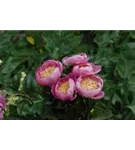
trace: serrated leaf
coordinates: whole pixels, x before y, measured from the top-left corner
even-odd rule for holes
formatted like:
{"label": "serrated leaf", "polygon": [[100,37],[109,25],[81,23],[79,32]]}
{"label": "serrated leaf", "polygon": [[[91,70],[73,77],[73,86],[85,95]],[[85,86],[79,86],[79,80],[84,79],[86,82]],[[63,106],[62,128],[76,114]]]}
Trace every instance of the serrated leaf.
{"label": "serrated leaf", "polygon": [[131,49],[135,49],[135,42],[130,42],[126,43],[126,46]]}
{"label": "serrated leaf", "polygon": [[133,61],[132,60],[130,61],[131,60],[128,61],[124,59],[120,59],[116,67],[116,71],[117,70],[119,75],[123,78],[128,78],[128,76],[130,76],[134,70],[133,70],[135,66]]}
{"label": "serrated leaf", "polygon": [[112,103],[114,106],[116,102],[122,103],[122,101],[118,94],[116,93],[115,92],[112,98]]}
{"label": "serrated leaf", "polygon": [[28,102],[22,101],[18,104],[17,109],[17,111],[19,115],[24,116],[28,114],[30,109],[30,106]]}
{"label": "serrated leaf", "polygon": [[5,65],[4,65],[2,70],[1,73],[5,74],[9,74],[13,72],[19,65],[26,61],[26,59],[24,59],[20,60],[20,58],[16,58],[15,56],[15,58],[11,57],[9,57]]}
{"label": "serrated leaf", "polygon": [[103,120],[110,119],[113,115],[111,109],[103,103],[102,102],[98,102],[94,107],[94,116],[91,118],[94,120]]}

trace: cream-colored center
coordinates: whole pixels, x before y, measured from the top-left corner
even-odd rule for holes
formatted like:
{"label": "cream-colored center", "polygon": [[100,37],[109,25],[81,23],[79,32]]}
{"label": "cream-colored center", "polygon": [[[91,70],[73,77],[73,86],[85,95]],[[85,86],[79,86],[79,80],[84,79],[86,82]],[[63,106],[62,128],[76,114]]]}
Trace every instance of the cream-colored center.
{"label": "cream-colored center", "polygon": [[93,80],[89,78],[85,78],[81,80],[81,87],[85,90],[94,90],[98,88],[98,86],[96,82],[96,81]]}
{"label": "cream-colored center", "polygon": [[58,91],[64,94],[67,94],[69,87],[69,81],[66,82],[59,85],[61,86],[58,87]]}
{"label": "cream-colored center", "polygon": [[54,67],[49,67],[43,71],[41,72],[40,73],[40,77],[42,78],[46,78],[50,76],[56,68],[57,67],[52,66]]}

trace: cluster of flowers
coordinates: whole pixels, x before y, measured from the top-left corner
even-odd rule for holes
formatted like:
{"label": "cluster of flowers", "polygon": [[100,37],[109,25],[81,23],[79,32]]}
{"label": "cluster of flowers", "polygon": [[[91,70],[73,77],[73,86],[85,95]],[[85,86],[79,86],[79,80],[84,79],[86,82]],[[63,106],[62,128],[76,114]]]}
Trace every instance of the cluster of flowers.
{"label": "cluster of flowers", "polygon": [[[89,58],[88,57],[85,53],[79,53],[81,54],[77,54],[70,57],[65,57],[62,59],[62,63],[58,61],[52,60],[48,60],[43,63],[36,71],[36,80],[38,84],[44,87],[51,87],[51,92],[55,98],[60,99],[58,100],[65,101],[69,100],[71,101],[76,99],[77,94],[78,94],[83,97],[88,98],[95,99],[100,99],[104,97],[104,93],[102,90],[103,85],[103,81],[100,76],[95,75],[101,71],[101,66],[98,66],[88,62]],[[71,66],[73,67],[71,73],[70,73],[65,77],[61,77],[63,70],[66,66]]]}

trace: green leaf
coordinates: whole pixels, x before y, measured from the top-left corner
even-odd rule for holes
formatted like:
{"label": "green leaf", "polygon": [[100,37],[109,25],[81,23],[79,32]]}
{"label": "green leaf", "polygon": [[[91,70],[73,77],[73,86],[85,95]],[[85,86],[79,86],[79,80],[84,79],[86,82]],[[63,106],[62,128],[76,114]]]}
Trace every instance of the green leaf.
{"label": "green leaf", "polygon": [[135,70],[133,70],[135,66],[134,62],[131,60],[128,61],[124,59],[120,59],[118,62],[117,66],[116,67],[116,71],[118,71],[118,74],[123,78],[129,78],[127,77],[131,75],[131,73]]}
{"label": "green leaf", "polygon": [[135,116],[135,93],[133,93],[133,98],[131,104],[126,107],[129,108],[133,113]]}
{"label": "green leaf", "polygon": [[128,77],[128,83],[129,85],[128,86],[130,91],[135,92],[135,72],[133,71]]}
{"label": "green leaf", "polygon": [[116,102],[122,103],[122,101],[118,94],[116,93],[115,92],[112,98],[112,103],[114,106]]}
{"label": "green leaf", "polygon": [[[27,93],[31,93],[39,90],[37,89],[39,88],[36,81],[35,80],[35,72],[33,71],[29,71],[31,72],[28,72],[24,81],[23,88],[23,90]],[[34,92],[33,94],[35,94]]]}
{"label": "green leaf", "polygon": [[130,42],[126,43],[127,48],[134,49],[135,49],[135,42]]}
{"label": "green leaf", "polygon": [[36,112],[39,116],[40,115],[43,113],[43,100],[36,100],[32,106],[30,110],[30,111],[32,114],[36,114]]}
{"label": "green leaf", "polygon": [[12,58],[14,57],[9,57],[5,65],[4,65],[2,70],[1,73],[5,74],[9,74],[13,72],[17,67],[26,61],[26,59],[19,60],[21,59],[19,58],[15,58],[17,57]]}
{"label": "green leaf", "polygon": [[17,110],[18,114],[22,116],[26,116],[29,112],[30,108],[30,104],[26,101],[21,101],[18,105]]}
{"label": "green leaf", "polygon": [[93,115],[92,120],[102,120],[111,119],[109,118],[113,117],[113,115],[111,109],[106,105],[102,102],[100,102],[100,101],[96,103],[94,107],[94,117]]}

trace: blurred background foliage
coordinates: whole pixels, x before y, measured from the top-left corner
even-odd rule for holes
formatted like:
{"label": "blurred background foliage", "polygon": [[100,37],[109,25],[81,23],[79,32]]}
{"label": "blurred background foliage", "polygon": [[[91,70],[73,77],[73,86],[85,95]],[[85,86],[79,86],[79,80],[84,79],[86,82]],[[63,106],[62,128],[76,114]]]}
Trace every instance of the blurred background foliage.
{"label": "blurred background foliage", "polygon": [[[4,119],[13,119],[18,120],[24,119],[28,120],[51,119],[96,119],[135,119],[135,31],[0,31],[0,92],[6,97],[8,106],[5,112]],[[60,60],[65,56],[69,56],[81,52],[83,52],[90,56],[90,62],[103,66],[100,74],[104,81],[104,87],[105,95],[104,99],[97,101],[87,99],[83,99],[78,96],[76,100],[72,102],[61,102],[53,98],[48,88],[43,88],[38,85],[35,80],[35,69],[42,64],[45,60],[50,59]]]}

